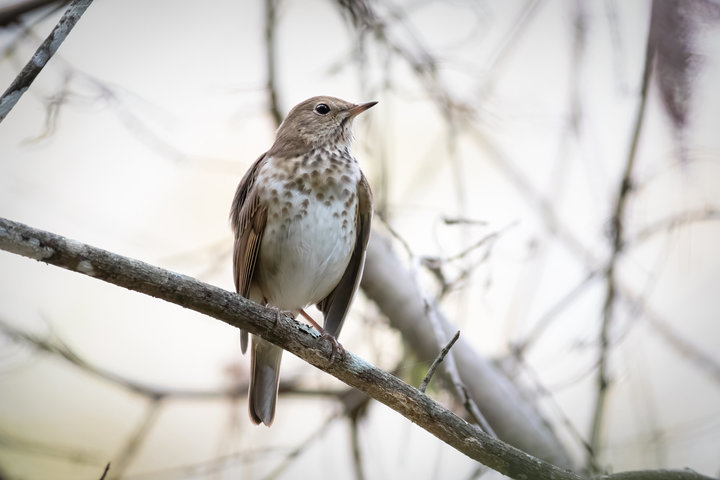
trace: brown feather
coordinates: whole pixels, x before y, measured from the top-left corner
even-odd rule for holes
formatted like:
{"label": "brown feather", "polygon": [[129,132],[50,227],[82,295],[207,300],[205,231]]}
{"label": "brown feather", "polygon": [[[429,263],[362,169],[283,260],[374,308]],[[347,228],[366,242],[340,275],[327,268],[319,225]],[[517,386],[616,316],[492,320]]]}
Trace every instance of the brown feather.
{"label": "brown feather", "polygon": [[[259,168],[266,159],[266,155],[262,154],[256,161],[241,180],[232,203],[230,218],[235,240],[234,245],[233,264],[234,280],[236,292],[248,298],[252,279],[254,274],[263,233],[267,217],[267,208],[259,202],[259,196],[257,190],[253,188]],[[248,337],[247,332],[241,330],[241,348],[243,353],[247,351]]]}

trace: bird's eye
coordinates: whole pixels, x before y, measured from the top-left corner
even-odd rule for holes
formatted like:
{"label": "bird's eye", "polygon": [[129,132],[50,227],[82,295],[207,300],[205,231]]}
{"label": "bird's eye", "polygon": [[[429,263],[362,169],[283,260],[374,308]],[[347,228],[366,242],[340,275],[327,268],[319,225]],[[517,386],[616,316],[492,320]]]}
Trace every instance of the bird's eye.
{"label": "bird's eye", "polygon": [[315,106],[315,110],[318,114],[325,115],[330,112],[330,107],[324,103],[320,103]]}

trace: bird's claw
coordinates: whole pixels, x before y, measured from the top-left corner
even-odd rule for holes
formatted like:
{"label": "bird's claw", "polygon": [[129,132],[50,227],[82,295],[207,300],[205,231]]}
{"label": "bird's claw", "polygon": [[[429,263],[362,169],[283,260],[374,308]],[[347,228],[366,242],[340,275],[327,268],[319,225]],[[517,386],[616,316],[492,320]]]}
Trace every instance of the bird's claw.
{"label": "bird's claw", "polygon": [[282,315],[289,316],[294,319],[294,315],[292,311],[287,310],[283,310],[276,306],[269,304],[264,305],[275,313],[274,327],[275,326],[276,326]]}
{"label": "bird's claw", "polygon": [[302,308],[299,313],[307,319],[316,330],[320,333],[320,337],[328,340],[331,344],[331,348],[330,363],[333,363],[336,356],[339,351],[342,358],[345,356],[345,350],[343,346],[339,343],[335,336],[329,333],[321,326],[308,314]]}
{"label": "bird's claw", "polygon": [[339,353],[341,358],[345,356],[345,349],[334,336],[326,332],[321,332],[321,338],[324,338],[331,342],[331,346],[330,363],[333,363],[338,353]]}

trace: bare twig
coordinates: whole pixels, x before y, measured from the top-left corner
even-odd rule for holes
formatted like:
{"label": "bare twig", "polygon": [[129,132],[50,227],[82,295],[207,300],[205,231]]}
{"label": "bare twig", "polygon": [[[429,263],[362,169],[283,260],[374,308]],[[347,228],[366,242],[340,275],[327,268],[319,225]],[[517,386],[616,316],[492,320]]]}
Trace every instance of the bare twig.
{"label": "bare twig", "polygon": [[481,426],[481,428],[489,434],[497,438],[497,435],[470,395],[467,388],[464,384],[460,384],[459,387],[463,396],[463,405],[466,410],[472,417],[477,424]]}
{"label": "bare twig", "polygon": [[276,49],[275,32],[277,23],[276,19],[277,7],[279,0],[265,0],[265,37],[266,59],[266,69],[267,75],[266,84],[266,88],[269,98],[269,103],[268,108],[274,123],[275,127],[279,126],[283,119],[279,103],[276,70]]}
{"label": "bare twig", "polygon": [[263,477],[263,480],[272,480],[278,478],[306,448],[323,435],[334,421],[338,419],[339,414],[333,414],[326,418],[324,422],[307,438],[302,441],[286,455],[282,462],[277,465],[270,473]]}
{"label": "bare twig", "polygon": [[[350,435],[353,465],[356,480],[364,480],[366,477],[363,466],[362,450],[361,449],[359,424],[367,409],[370,399],[366,394],[354,389],[348,389],[347,391],[339,395],[339,397],[344,406],[345,413],[349,420],[350,424]],[[398,373],[400,367],[399,366],[394,369],[392,373]]]}
{"label": "bare twig", "polygon": [[371,2],[364,0],[336,0],[343,13],[348,16],[356,30],[371,32],[377,42],[385,48],[387,52],[402,59],[414,73],[433,100],[446,121],[452,125],[457,120],[467,115],[470,111],[466,102],[454,97],[442,82],[438,73],[437,60],[422,44],[418,38],[414,37],[406,25],[405,29],[412,44],[409,48],[395,38],[392,31],[400,21],[402,16],[400,12],[396,12],[392,23],[387,23],[377,12]]}
{"label": "bare twig", "polygon": [[123,446],[121,452],[115,455],[115,463],[116,467],[113,473],[113,478],[122,478],[126,469],[137,453],[154,425],[160,412],[163,400],[163,397],[154,397],[150,399],[143,416],[138,422],[134,431],[130,437]]}
{"label": "bare twig", "polygon": [[524,354],[542,335],[558,315],[575,301],[582,293],[586,292],[593,279],[598,276],[600,272],[596,270],[590,272],[575,286],[557,301],[544,313],[539,318],[529,333],[512,345],[512,349],[515,356],[520,359]]}
{"label": "bare twig", "polygon": [[[616,267],[624,246],[624,229],[625,211],[632,188],[632,177],[639,143],[645,116],[646,106],[655,50],[651,36],[648,33],[644,67],[641,84],[640,100],[634,124],[634,129],[629,150],[622,177],[619,183],[614,209],[610,222],[611,252],[605,272],[606,278],[606,292],[599,338],[599,347],[598,388],[592,418],[589,442],[591,452],[590,456],[597,455],[600,445],[602,426],[608,389],[610,380],[608,371],[610,335],[610,330],[614,319],[618,282]],[[589,460],[588,467],[595,463]]]}
{"label": "bare twig", "polygon": [[14,450],[25,454],[40,455],[48,457],[57,458],[80,464],[89,465],[99,465],[102,461],[102,455],[98,452],[86,451],[72,448],[62,445],[56,445],[51,443],[28,439],[9,434],[5,432],[0,432],[0,445],[3,449],[10,450]]}
{"label": "bare twig", "polygon": [[329,363],[332,345],[308,327],[288,317],[277,318],[276,313],[238,295],[185,276],[47,232],[5,219],[0,219],[0,249],[21,255],[83,274],[177,304],[215,318],[235,327],[260,336],[346,383],[365,392],[370,396],[393,409],[466,455],[508,476],[518,478],[554,478],[558,480],[578,480],[583,477],[536,458],[492,437],[394,376],[375,367],[348,352],[343,357]]}
{"label": "bare twig", "polygon": [[50,59],[55,53],[93,0],[73,0],[61,19],[50,34],[37,50],[31,59],[13,81],[0,98],[0,124],[12,109]]}
{"label": "bare twig", "polygon": [[712,207],[701,208],[701,209],[685,211],[678,214],[661,219],[644,227],[640,231],[636,232],[632,239],[626,241],[626,248],[634,248],[638,244],[647,240],[658,234],[668,232],[679,227],[698,222],[713,221],[720,220],[720,210]]}
{"label": "bare twig", "polygon": [[489,97],[494,89],[495,83],[493,73],[497,71],[499,66],[504,59],[508,58],[508,54],[519,41],[530,20],[534,17],[542,0],[527,0],[509,29],[504,34],[495,51],[487,62],[485,68],[488,73],[482,80],[478,88],[479,98],[484,99]]}
{"label": "bare twig", "polygon": [[[139,382],[111,371],[103,369],[87,361],[59,340],[52,341],[44,339],[17,329],[0,319],[0,330],[14,340],[26,343],[41,351],[59,356],[86,373],[110,382],[136,394],[150,398],[168,397],[188,399],[211,399],[236,396],[247,391],[247,384],[235,386],[225,390],[190,390],[161,388]],[[281,382],[281,392],[284,386]],[[287,390],[287,383],[284,389]]]}
{"label": "bare twig", "polygon": [[459,260],[467,256],[475,250],[486,244],[494,241],[501,235],[517,225],[517,222],[511,222],[511,223],[481,238],[465,249],[457,253],[440,259],[443,262]]}
{"label": "bare twig", "polygon": [[429,369],[419,388],[420,391],[424,393],[437,368],[443,360],[460,336],[460,329],[456,333],[443,349],[442,349],[429,368]]}
{"label": "bare twig", "polygon": [[715,382],[720,384],[720,361],[707,352],[703,352],[700,348],[681,336],[670,324],[655,316],[651,315],[646,315],[647,321],[653,326],[655,330],[663,339],[674,347],[676,351],[696,365],[700,369],[711,375]]}
{"label": "bare twig", "polygon": [[653,331],[657,334],[678,354],[699,369],[709,375],[714,382],[720,384],[720,359],[716,358],[710,353],[705,351],[685,337],[663,317],[649,306],[643,303],[642,299],[628,290],[623,284],[620,287],[624,300],[634,308],[638,308],[642,310],[643,314],[643,319],[651,326]]}
{"label": "bare twig", "polygon": [[261,462],[268,461],[268,458],[286,450],[284,448],[272,447],[264,448],[251,448],[244,451],[226,455],[221,455],[205,461],[194,463],[187,463],[181,466],[164,468],[138,473],[126,474],[122,480],[152,480],[167,479],[190,478],[213,478],[212,474],[220,472],[233,466],[232,464],[245,464],[253,462]]}
{"label": "bare twig", "polygon": [[20,17],[33,11],[34,10],[56,3],[68,3],[58,0],[27,0],[23,1],[18,1],[2,7],[0,7],[0,28],[20,21]]}
{"label": "bare twig", "polygon": [[[189,400],[198,401],[224,399],[233,399],[246,395],[249,387],[247,381],[234,381],[230,386],[223,389],[176,389],[159,387],[142,383],[133,379],[99,367],[85,360],[59,339],[47,340],[26,332],[16,329],[0,318],[0,331],[15,341],[25,343],[42,352],[58,356],[84,372],[99,378],[148,399],[161,398],[167,400]],[[353,390],[313,389],[299,388],[294,380],[280,380],[279,393],[284,395],[288,394],[305,397],[330,397],[338,400],[346,409],[350,407],[354,408],[358,407],[357,400],[348,400],[348,392],[357,392]],[[360,393],[364,399],[368,398]]]}
{"label": "bare twig", "polygon": [[480,225],[484,226],[489,223],[486,221],[468,218],[460,217],[449,217],[447,216],[442,218],[442,221],[447,225],[458,225],[456,224],[465,225]]}
{"label": "bare twig", "polygon": [[359,430],[358,425],[359,421],[359,417],[351,417],[350,422],[350,430],[353,459],[353,466],[356,480],[364,480],[366,477],[364,472],[362,456],[362,451],[360,447]]}
{"label": "bare twig", "polygon": [[106,465],[101,477],[100,478],[99,480],[105,480],[109,471],[110,467],[110,463],[109,461]]}
{"label": "bare twig", "polygon": [[[469,394],[462,380],[453,355],[449,355],[445,364],[445,370],[450,380],[450,384],[455,391],[457,397],[461,399],[463,404],[482,429],[490,435],[497,438],[497,435],[492,427],[480,410],[473,398]],[[443,326],[434,304],[426,299],[426,314],[432,326],[436,340],[440,346],[445,334]],[[459,337],[459,331],[456,335]]]}

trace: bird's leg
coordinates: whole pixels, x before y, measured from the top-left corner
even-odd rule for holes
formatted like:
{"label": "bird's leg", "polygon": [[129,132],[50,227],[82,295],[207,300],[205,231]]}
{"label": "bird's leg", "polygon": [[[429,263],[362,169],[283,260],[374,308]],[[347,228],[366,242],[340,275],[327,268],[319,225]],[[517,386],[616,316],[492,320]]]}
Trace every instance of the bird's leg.
{"label": "bird's leg", "polygon": [[339,352],[341,356],[345,356],[345,349],[334,336],[329,333],[322,327],[308,314],[303,310],[305,309],[300,309],[300,314],[307,320],[311,323],[313,327],[317,329],[320,333],[322,338],[329,340],[331,344],[331,348],[330,363],[333,363],[336,355]]}

